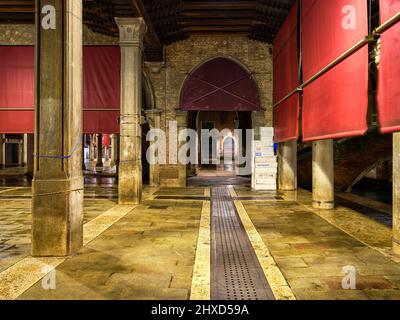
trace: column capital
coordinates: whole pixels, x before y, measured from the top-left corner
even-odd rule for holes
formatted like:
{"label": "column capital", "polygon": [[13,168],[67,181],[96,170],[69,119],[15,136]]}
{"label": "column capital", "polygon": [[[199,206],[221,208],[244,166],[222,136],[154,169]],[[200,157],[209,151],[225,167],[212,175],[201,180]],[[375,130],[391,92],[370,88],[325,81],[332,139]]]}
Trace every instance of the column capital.
{"label": "column capital", "polygon": [[115,20],[116,23],[119,28],[119,33],[120,39],[119,41],[121,46],[138,46],[142,47],[143,43],[144,36],[147,31],[147,27],[145,23],[143,18],[120,18],[116,17]]}

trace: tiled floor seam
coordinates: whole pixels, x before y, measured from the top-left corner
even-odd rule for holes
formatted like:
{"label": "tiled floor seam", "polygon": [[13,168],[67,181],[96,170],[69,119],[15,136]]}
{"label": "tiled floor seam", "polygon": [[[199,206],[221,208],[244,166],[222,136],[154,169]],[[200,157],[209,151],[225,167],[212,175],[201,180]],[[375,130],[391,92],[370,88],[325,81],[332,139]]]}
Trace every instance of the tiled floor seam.
{"label": "tiled floor seam", "polygon": [[[26,257],[0,273],[0,300],[13,300],[17,298],[26,291],[40,281],[53,270],[68,259],[68,257],[42,258]],[[138,206],[125,206],[116,205],[99,216],[88,222],[84,226],[84,246],[91,242],[128,214]],[[125,209],[122,214],[116,215],[116,209],[121,209],[122,206]],[[146,200],[150,200],[153,199],[154,195],[158,190],[157,188]],[[26,275],[26,277],[21,277],[21,275]],[[99,230],[96,225],[102,229]]]}
{"label": "tiled floor seam", "polygon": [[8,192],[15,190],[18,190],[18,188],[8,188],[4,190],[0,190],[0,194]]}
{"label": "tiled floor seam", "polygon": [[211,300],[211,265],[210,267],[211,257],[211,210],[210,201],[203,201],[203,206],[201,216],[196,252],[195,262],[192,279],[190,300]]}
{"label": "tiled floor seam", "polygon": [[306,210],[311,212],[330,224],[336,228],[340,230],[352,238],[358,241],[367,247],[371,249],[376,251],[381,254],[385,257],[396,263],[400,263],[400,258],[394,257],[393,255],[389,254],[384,250],[378,247],[372,246],[359,238],[353,234],[349,232],[332,221],[331,221],[318,213],[318,211],[307,205],[300,202],[298,202],[299,205],[306,209]]}
{"label": "tiled floor seam", "polygon": [[[280,270],[269,250],[262,239],[251,220],[241,201],[235,200],[234,203],[244,227],[263,270],[266,278],[272,290],[276,300],[297,300],[287,281]],[[228,187],[231,197],[236,198],[237,195],[233,187]]]}

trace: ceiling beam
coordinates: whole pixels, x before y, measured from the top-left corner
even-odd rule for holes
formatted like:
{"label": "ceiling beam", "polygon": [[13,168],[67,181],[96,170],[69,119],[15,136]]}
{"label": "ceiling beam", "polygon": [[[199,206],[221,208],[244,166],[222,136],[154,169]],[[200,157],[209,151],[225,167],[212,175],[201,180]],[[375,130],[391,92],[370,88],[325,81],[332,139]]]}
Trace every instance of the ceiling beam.
{"label": "ceiling beam", "polygon": [[203,1],[184,1],[182,6],[184,11],[207,10],[255,10],[257,3],[257,1],[207,1],[201,0]]}
{"label": "ceiling beam", "polygon": [[162,48],[162,45],[159,39],[157,34],[154,29],[152,22],[147,13],[143,4],[142,0],[129,0],[131,1],[133,10],[137,18],[138,17],[142,17],[147,27],[147,35],[151,41],[150,41],[154,47],[158,47]]}

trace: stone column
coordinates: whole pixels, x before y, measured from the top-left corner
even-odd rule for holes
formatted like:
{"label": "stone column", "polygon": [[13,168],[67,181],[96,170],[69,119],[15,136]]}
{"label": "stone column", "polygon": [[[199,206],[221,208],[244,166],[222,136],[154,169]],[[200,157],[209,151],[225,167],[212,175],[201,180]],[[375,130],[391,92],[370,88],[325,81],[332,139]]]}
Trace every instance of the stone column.
{"label": "stone column", "polygon": [[97,137],[97,159],[96,168],[103,168],[103,153],[102,136],[103,138],[102,134],[98,134]]}
{"label": "stone column", "polygon": [[[179,171],[178,183],[177,187],[186,187],[187,185],[187,166],[180,163],[178,158],[178,173]],[[187,121],[188,113],[184,111],[176,111],[176,116],[178,128],[178,135],[179,137],[179,132],[181,132],[181,130],[187,129]],[[183,145],[187,142],[178,142],[178,151]]]}
{"label": "stone column", "polygon": [[120,161],[121,147],[120,149],[121,144],[120,140],[120,136],[118,133],[117,137],[117,141],[116,156],[116,176],[118,181],[119,175],[119,169]]}
{"label": "stone column", "polygon": [[36,24],[37,28],[36,39],[36,94],[35,159],[33,190],[33,209],[32,252],[33,256],[64,256],[76,253],[83,245],[83,182],[81,157],[82,117],[82,0],[36,0]]}
{"label": "stone column", "polygon": [[143,39],[147,29],[143,19],[141,18],[117,18],[115,19],[120,31],[121,63],[121,118],[120,125],[121,131],[120,138],[121,147],[119,173],[119,204],[138,204],[141,202],[142,192],[141,133],[142,86],[142,62]]}
{"label": "stone column", "polygon": [[33,175],[34,171],[34,135],[32,134],[28,134],[27,137],[27,174],[31,176]]}
{"label": "stone column", "polygon": [[[148,117],[151,127],[151,129],[160,129],[161,127],[161,116],[162,110],[161,110],[153,109],[155,110],[150,110],[146,111],[147,119]],[[159,164],[151,164],[150,162],[150,177],[149,182],[150,186],[155,187],[160,185],[159,172]],[[153,161],[152,158],[150,161],[154,162]]]}
{"label": "stone column", "polygon": [[86,170],[85,155],[86,140],[86,136],[84,133],[82,136],[82,157],[81,162],[82,160],[82,166],[83,170]]}
{"label": "stone column", "polygon": [[90,145],[89,158],[90,162],[93,162],[95,159],[95,148],[94,144],[95,146],[94,140],[95,138],[93,134],[90,134]]}
{"label": "stone column", "polygon": [[110,166],[111,168],[115,166],[116,166],[117,159],[118,155],[118,136],[117,134],[113,134],[112,136],[111,134],[111,157]]}
{"label": "stone column", "polygon": [[5,135],[1,134],[0,135],[0,169],[6,168],[5,167]]}
{"label": "stone column", "polygon": [[19,143],[18,144],[18,167],[23,167],[24,153],[24,141],[23,141]]}
{"label": "stone column", "polygon": [[279,144],[278,156],[279,166],[278,183],[279,181],[279,190],[284,191],[293,191],[297,189],[297,140],[286,142]]}
{"label": "stone column", "polygon": [[312,164],[313,188],[313,207],[317,209],[334,209],[334,147],[333,149],[334,144],[332,139],[328,140],[322,140],[313,142],[313,147],[312,151],[313,155]]}
{"label": "stone column", "polygon": [[27,164],[28,158],[27,160],[28,152],[27,147],[28,147],[27,134],[24,134],[23,137],[23,158],[22,165],[24,168]]}
{"label": "stone column", "polygon": [[393,212],[392,216],[393,224],[393,235],[392,239],[393,253],[398,256],[400,256],[400,132],[394,132],[393,135]]}

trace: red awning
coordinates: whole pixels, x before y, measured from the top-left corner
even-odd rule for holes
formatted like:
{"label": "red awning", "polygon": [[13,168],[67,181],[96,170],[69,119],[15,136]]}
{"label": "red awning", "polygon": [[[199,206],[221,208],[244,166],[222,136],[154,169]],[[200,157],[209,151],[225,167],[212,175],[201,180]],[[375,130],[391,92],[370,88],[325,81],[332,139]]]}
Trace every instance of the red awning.
{"label": "red awning", "polygon": [[[378,103],[378,115],[382,133],[390,133],[400,131],[400,63],[400,22],[397,23],[382,33],[381,38],[381,47],[379,73],[377,101]],[[383,23],[387,21],[400,11],[400,0],[380,0],[381,23]]]}
{"label": "red awning", "polygon": [[83,132],[88,134],[101,132],[110,134],[119,132],[119,126],[118,119],[120,115],[120,64],[121,58],[119,46],[113,47],[108,46],[102,47],[97,46],[93,47],[89,46],[84,48],[83,57],[83,102],[84,110],[83,121],[84,125]]}
{"label": "red awning", "polygon": [[34,133],[34,48],[27,46],[0,46],[0,133]]}
{"label": "red awning", "polygon": [[299,135],[299,93],[296,93],[278,105],[274,109],[274,130],[275,128],[274,139],[275,143],[285,142],[298,139]]}
{"label": "red awning", "polygon": [[[119,132],[119,125],[118,120],[120,113],[120,50],[118,46],[110,47],[95,47],[84,47],[83,56],[83,119],[84,133],[106,133],[110,134]],[[0,46],[0,133],[34,133],[34,46]]]}
{"label": "red awning", "polygon": [[[303,95],[303,140],[306,141],[362,135],[367,131],[368,89],[368,46],[364,45],[363,47],[329,71],[304,88]],[[368,18],[367,1],[355,0],[337,0],[333,1],[319,0],[302,0],[302,42],[303,74],[305,82],[360,41],[368,34]]]}
{"label": "red awning", "polygon": [[297,140],[299,135],[299,93],[295,93],[285,101],[280,101],[296,89],[299,85],[298,28],[298,3],[296,0],[286,20],[275,38],[273,45],[274,59],[273,57],[274,71],[274,121],[275,135],[274,139],[276,143],[286,142],[292,140]]}
{"label": "red awning", "polygon": [[260,99],[257,85],[250,73],[237,63],[230,59],[224,58],[217,58],[205,63],[188,75],[182,90],[180,102],[180,109],[186,111],[260,111]]}

